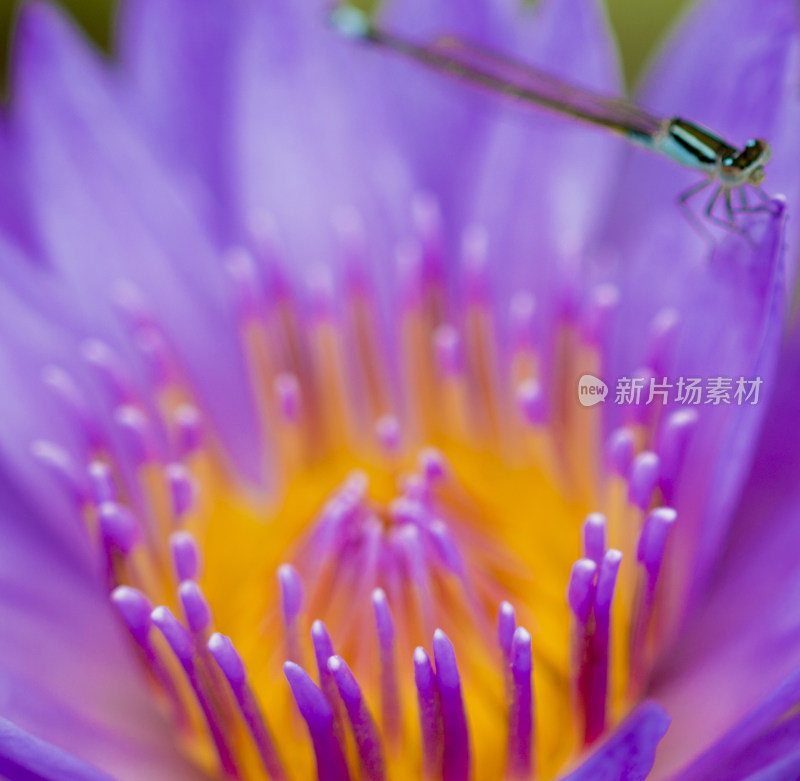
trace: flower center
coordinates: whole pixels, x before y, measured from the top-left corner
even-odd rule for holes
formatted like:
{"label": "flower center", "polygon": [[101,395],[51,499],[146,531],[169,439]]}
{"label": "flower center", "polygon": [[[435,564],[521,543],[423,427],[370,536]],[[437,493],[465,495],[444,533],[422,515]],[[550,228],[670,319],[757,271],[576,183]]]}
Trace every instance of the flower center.
{"label": "flower center", "polygon": [[35,453],[71,489],[104,561],[104,578],[154,690],[169,709],[188,752],[207,770],[231,777],[312,778],[386,778],[502,778],[551,777],[622,714],[645,683],[655,629],[656,589],[673,511],[652,506],[674,483],[691,418],[674,417],[661,428],[670,432],[659,455],[647,450],[656,421],[636,418],[604,437],[600,411],[577,404],[577,378],[602,368],[604,326],[613,313],[615,291],[603,286],[578,307],[572,294],[543,314],[527,292],[514,296],[507,318],[497,315],[486,270],[487,238],[477,229],[466,235],[458,286],[445,281],[442,235],[435,205],[423,198],[414,206],[418,235],[398,253],[399,300],[389,329],[381,326],[366,264],[368,254],[356,214],[348,211],[337,218],[346,273],[337,285],[325,273],[312,274],[305,301],[290,289],[269,235],[254,233],[252,251],[232,253],[228,264],[239,315],[239,328],[270,466],[265,494],[248,487],[233,473],[211,427],[204,431],[201,390],[188,383],[161,325],[132,287],[123,287],[119,302],[153,384],[151,397],[139,396],[115,352],[95,340],[85,345],[86,360],[99,372],[114,407],[115,436],[103,431],[69,374],[49,368],[46,379],[84,430],[90,461],[86,482],[73,456],[49,443],[36,443]]}

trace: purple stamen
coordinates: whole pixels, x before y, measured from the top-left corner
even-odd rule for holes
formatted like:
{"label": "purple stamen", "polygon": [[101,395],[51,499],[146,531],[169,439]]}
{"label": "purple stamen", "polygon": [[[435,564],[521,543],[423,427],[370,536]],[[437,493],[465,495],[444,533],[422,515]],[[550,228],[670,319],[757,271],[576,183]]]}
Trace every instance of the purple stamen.
{"label": "purple stamen", "polygon": [[436,671],[437,688],[439,693],[442,718],[443,744],[442,771],[443,781],[469,781],[471,769],[471,758],[469,732],[462,694],[460,677],[453,647],[448,637],[438,628],[433,637],[433,649]]}
{"label": "purple stamen", "polygon": [[675,341],[680,323],[679,313],[673,308],[665,308],[658,312],[652,321],[647,363],[653,370],[656,375],[666,375],[670,363],[670,357],[674,349]]}
{"label": "purple stamen", "polygon": [[588,308],[584,318],[584,337],[587,342],[602,347],[605,342],[612,319],[617,309],[620,298],[620,291],[614,284],[600,284],[592,290]]}
{"label": "purple stamen", "polygon": [[[315,620],[312,625],[311,631],[312,643],[314,651],[321,683],[327,679],[329,675],[329,671],[327,661],[335,654],[331,638],[323,622],[319,620]],[[323,683],[322,688],[324,693],[325,687]]]}
{"label": "purple stamen", "polygon": [[437,368],[443,376],[448,377],[460,375],[463,371],[463,359],[460,336],[456,328],[448,323],[438,327],[435,331],[433,337],[434,348]]}
{"label": "purple stamen", "polygon": [[191,635],[178,621],[167,607],[159,606],[152,611],[151,618],[153,623],[161,632],[184,671],[204,716],[223,771],[234,778],[241,778],[232,749],[228,742],[224,726],[215,712],[213,705],[199,674],[194,644]]}
{"label": "purple stamen", "polygon": [[332,709],[334,714],[334,732],[341,745],[345,745],[345,736],[341,706],[341,701],[338,695],[338,689],[329,669],[328,660],[335,654],[332,642],[326,627],[322,621],[315,619],[311,629],[311,636],[321,689]]}
{"label": "purple stamen", "polygon": [[91,413],[89,405],[83,392],[79,387],[72,376],[59,366],[47,366],[43,371],[43,380],[45,385],[56,395],[68,414],[75,420],[85,437],[86,443],[90,450],[98,450],[102,444],[102,439],[97,421]]}
{"label": "purple stamen", "polygon": [[88,465],[89,488],[92,499],[98,505],[108,501],[115,501],[117,493],[111,469],[106,463],[99,461],[93,461]]}
{"label": "purple stamen", "polygon": [[281,595],[281,609],[283,618],[286,644],[286,658],[291,661],[302,662],[302,651],[299,633],[298,620],[303,604],[303,590],[302,581],[296,569],[289,564],[284,564],[279,567],[277,572]]}
{"label": "purple stamen", "polygon": [[308,314],[312,322],[332,322],[335,316],[336,308],[336,290],[334,280],[329,268],[320,264],[312,269],[308,279]]}
{"label": "purple stamen", "polygon": [[289,296],[289,290],[281,266],[281,253],[278,228],[274,215],[265,211],[261,210],[250,216],[247,223],[248,243],[261,270],[268,270],[269,278],[265,286],[267,303],[275,303],[283,301]]}
{"label": "purple stamen", "polygon": [[410,498],[405,496],[401,496],[392,500],[388,507],[388,514],[392,521],[398,524],[412,524],[420,526],[424,525],[427,518],[427,514],[424,507],[419,500]]}
{"label": "purple stamen", "polygon": [[497,628],[498,642],[507,666],[510,662],[513,638],[516,630],[516,617],[514,608],[508,601],[503,601],[500,606]]}
{"label": "purple stamen", "polygon": [[172,372],[169,351],[165,338],[161,332],[153,328],[149,327],[137,331],[134,337],[135,344],[146,366],[148,376],[156,389],[163,389],[168,385]]}
{"label": "purple stamen", "polygon": [[350,295],[361,296],[366,295],[369,289],[369,277],[365,263],[365,259],[367,251],[365,229],[363,219],[358,209],[351,205],[335,208],[332,217],[332,225],[341,249],[346,287]]}
{"label": "purple stamen", "polygon": [[151,427],[146,415],[139,409],[130,405],[122,405],[115,410],[114,417],[123,438],[125,451],[128,456],[136,467],[140,467],[151,460],[153,456],[153,440]]}
{"label": "purple stamen", "polygon": [[614,548],[605,552],[600,563],[595,594],[594,604],[596,625],[603,624],[604,620],[610,617],[610,610],[616,585],[617,577],[623,554]]}
{"label": "purple stamen", "polygon": [[169,542],[174,571],[179,582],[198,579],[201,569],[201,555],[199,547],[193,535],[185,531],[179,531],[172,534]]}
{"label": "purple stamen", "polygon": [[517,386],[516,393],[516,398],[519,408],[527,422],[534,426],[540,426],[547,422],[547,409],[544,397],[540,383],[533,379],[526,379]]}
{"label": "purple stamen", "polygon": [[188,626],[192,634],[204,640],[212,621],[211,609],[199,585],[194,580],[184,580],[179,587],[179,596],[184,615]]}
{"label": "purple stamen", "polygon": [[337,555],[347,537],[342,533],[360,508],[360,503],[351,495],[345,495],[342,489],[339,494],[335,494],[325,505],[319,514],[315,529],[310,539],[307,549],[304,553],[304,558],[314,562],[317,573]]}
{"label": "purple stamen", "polygon": [[136,330],[155,327],[155,323],[152,313],[149,308],[145,296],[140,288],[135,283],[128,279],[120,279],[115,282],[111,297],[115,307],[125,320],[127,324],[132,330]]}
{"label": "purple stamen", "polygon": [[406,500],[413,503],[427,505],[430,500],[429,482],[423,475],[417,474],[412,474],[401,479],[401,490],[402,494],[401,501]]}
{"label": "purple stamen", "polygon": [[506,778],[511,779],[527,779],[531,777],[534,761],[534,708],[532,675],[533,667],[531,634],[520,626],[514,633],[510,661],[511,695],[508,712],[508,739],[506,763]]}
{"label": "purple stamen", "polygon": [[437,284],[441,281],[444,252],[443,247],[443,234],[441,213],[437,199],[428,193],[416,193],[412,200],[412,217],[422,249],[424,282],[431,284]]}
{"label": "purple stamen", "polygon": [[606,450],[609,467],[613,473],[624,478],[628,477],[634,457],[636,447],[634,433],[628,428],[619,428],[612,432],[609,437]]}
{"label": "purple stamen", "polygon": [[219,718],[225,723],[230,723],[234,717],[234,707],[226,691],[225,685],[210,658],[206,645],[209,637],[214,632],[212,611],[199,585],[191,580],[185,580],[179,585],[178,594],[180,603],[186,622],[194,640],[199,665],[206,674],[203,678],[210,690],[211,700],[214,704]]}
{"label": "purple stamen", "polygon": [[393,749],[399,747],[401,738],[400,698],[395,658],[395,630],[392,616],[385,593],[382,589],[375,589],[372,594],[372,601],[379,647],[381,690],[381,707],[382,727],[388,743]]}
{"label": "purple stamen", "polygon": [[567,591],[567,600],[571,611],[580,624],[586,624],[590,615],[595,593],[594,580],[598,567],[595,562],[587,558],[583,558],[576,561],[573,565]]}
{"label": "purple stamen", "polygon": [[600,565],[607,547],[608,530],[606,517],[600,513],[592,513],[587,516],[583,526],[583,545],[585,558],[593,560],[596,564]]}
{"label": "purple stamen", "polygon": [[417,689],[417,704],[419,708],[419,726],[422,739],[422,774],[424,779],[432,779],[441,774],[442,752],[442,716],[439,701],[439,693],[436,687],[436,679],[430,659],[424,648],[417,647],[414,651],[414,679]]}
{"label": "purple stamen", "polygon": [[173,515],[176,520],[180,521],[194,505],[197,487],[195,482],[184,465],[180,463],[170,463],[165,469],[165,474],[169,488]]}
{"label": "purple stamen", "polygon": [[194,645],[190,634],[166,606],[159,606],[151,611],[151,621],[161,632],[169,645],[175,656],[182,666],[193,666],[194,654]]}
{"label": "purple stamen", "polygon": [[638,692],[644,682],[649,650],[647,641],[655,600],[655,595],[666,546],[668,532],[678,516],[672,508],[660,507],[653,510],[645,521],[639,540],[637,551],[637,560],[643,566],[644,576],[637,596],[630,634],[630,687],[633,692]]}
{"label": "purple stamen", "polygon": [[279,410],[283,419],[289,422],[294,423],[298,422],[300,416],[301,398],[301,392],[299,382],[297,378],[294,374],[284,372],[275,377],[274,384],[274,388]]}
{"label": "purple stamen", "polygon": [[111,593],[111,599],[136,642],[144,648],[149,648],[149,642],[148,638],[151,625],[150,618],[152,607],[146,596],[139,590],[126,586],[119,586]]}
{"label": "purple stamen", "polygon": [[226,680],[232,692],[264,766],[270,778],[274,781],[288,781],[289,777],[282,762],[273,737],[257,699],[248,681],[245,664],[230,638],[215,632],[209,639],[207,648]]}
{"label": "purple stamen", "polygon": [[414,525],[408,525],[390,532],[390,543],[397,553],[396,560],[405,562],[405,572],[416,600],[416,604],[421,615],[423,624],[426,631],[431,631],[435,628],[434,605],[431,597],[433,592],[431,580],[431,572],[429,548],[423,541],[421,527]]}
{"label": "purple stamen", "polygon": [[31,452],[34,457],[51,475],[74,504],[81,507],[88,501],[88,490],[85,481],[77,468],[71,455],[63,448],[51,442],[40,440],[31,443]]}
{"label": "purple stamen", "polygon": [[281,591],[281,607],[284,620],[287,625],[294,623],[302,609],[303,597],[302,581],[296,569],[291,564],[283,564],[278,569],[277,573]]}
{"label": "purple stamen", "polygon": [[183,459],[197,452],[202,445],[203,438],[202,423],[202,417],[198,409],[191,405],[185,404],[176,409],[174,416],[174,421],[176,429],[176,438],[177,458]]}
{"label": "purple stamen", "polygon": [[459,578],[463,586],[467,585],[466,571],[463,558],[457,544],[452,535],[446,523],[440,519],[436,519],[430,525],[430,531],[442,562]]}
{"label": "purple stamen", "polygon": [[578,730],[582,729],[584,741],[586,740],[586,728],[588,717],[592,669],[591,664],[592,644],[590,619],[596,592],[595,582],[598,566],[594,561],[584,558],[575,562],[573,566],[567,592],[567,600],[574,617],[571,632],[571,659],[572,675],[571,686],[574,712],[578,725]]}
{"label": "purple stamen", "polygon": [[81,352],[86,362],[96,370],[109,393],[111,399],[115,406],[126,405],[134,399],[134,393],[119,356],[105,343],[97,339],[88,339],[81,345]]}
{"label": "purple stamen", "polygon": [[129,554],[140,537],[140,526],[132,512],[127,508],[113,502],[104,502],[98,509],[98,515],[100,528],[105,547],[108,552],[116,551],[125,556]]}
{"label": "purple stamen", "polygon": [[428,484],[432,484],[440,480],[446,476],[447,472],[447,463],[442,453],[438,449],[431,447],[426,447],[418,454],[418,464]]}
{"label": "purple stamen", "polygon": [[386,768],[381,739],[375,722],[365,702],[360,688],[350,669],[340,656],[332,656],[328,661],[328,668],[333,677],[347,712],[358,752],[362,779],[366,781],[383,781],[386,777]]}
{"label": "purple stamen", "polygon": [[423,301],[424,275],[422,250],[418,243],[413,241],[405,241],[398,246],[395,254],[400,291],[399,298],[404,312],[418,310],[421,306]]}
{"label": "purple stamen", "polygon": [[658,577],[661,567],[669,530],[678,516],[674,508],[660,507],[653,510],[645,521],[639,540],[637,551],[637,559],[644,567],[653,585]]}
{"label": "purple stamen", "polygon": [[499,646],[501,650],[503,663],[504,695],[507,703],[511,702],[513,695],[513,682],[510,667],[514,634],[517,628],[515,609],[508,601],[503,601],[500,606],[497,623],[497,637]]}
{"label": "purple stamen", "polygon": [[[633,425],[646,425],[648,421],[654,414],[659,405],[642,403],[637,405],[632,405],[625,408]],[[632,371],[631,377],[637,385],[641,385],[642,389],[648,389],[652,380],[654,380],[655,376],[652,369],[648,367],[643,367]]]}
{"label": "purple stamen", "polygon": [[316,762],[318,781],[350,781],[350,776],[342,746],[336,738],[333,727],[334,722],[333,711],[322,693],[303,669],[294,663],[287,661],[284,665],[284,672],[300,712],[307,725],[314,749]]}
{"label": "purple stamen", "polygon": [[417,646],[413,655],[418,704],[423,760],[423,778],[431,780],[440,775],[441,768],[442,734],[442,727],[439,697],[436,685],[436,679],[431,662],[425,650]]}
{"label": "purple stamen", "polygon": [[257,317],[260,309],[261,301],[261,287],[256,266],[253,258],[247,250],[240,248],[236,248],[229,251],[224,262],[225,268],[232,283],[235,294],[237,312],[242,321],[246,322]]}
{"label": "purple stamen", "polygon": [[634,460],[631,470],[629,484],[629,501],[643,511],[649,507],[653,499],[653,495],[658,485],[660,464],[658,456],[652,452],[648,451],[639,454]]}
{"label": "purple stamen", "polygon": [[472,224],[464,232],[462,243],[462,255],[464,290],[466,300],[468,304],[483,304],[489,299],[488,249],[488,231],[481,225]]}
{"label": "purple stamen", "polygon": [[514,351],[525,350],[532,350],[535,342],[534,333],[536,310],[536,301],[532,294],[526,291],[519,291],[512,296],[509,312],[509,319],[510,341]]}
{"label": "purple stamen", "polygon": [[585,728],[584,739],[588,745],[601,736],[606,727],[610,649],[611,606],[622,556],[620,551],[612,549],[605,552],[599,567],[594,605],[594,628],[590,641],[590,653],[587,662],[586,677],[587,681],[585,711]]}
{"label": "purple stamen", "polygon": [[182,700],[173,680],[164,667],[149,639],[151,624],[152,605],[144,594],[138,590],[127,586],[119,586],[111,593],[111,600],[156,678],[163,688],[170,700],[180,728],[185,730],[189,725],[189,718]]}
{"label": "purple stamen", "polygon": [[658,449],[661,467],[660,486],[663,495],[666,502],[671,502],[674,498],[674,490],[677,478],[682,466],[691,435],[697,423],[698,416],[695,410],[688,409],[673,412],[668,416],[660,434]]}
{"label": "purple stamen", "polygon": [[386,453],[394,454],[399,450],[401,434],[399,422],[395,416],[391,415],[384,415],[377,420],[375,424],[375,432],[379,443],[381,447]]}

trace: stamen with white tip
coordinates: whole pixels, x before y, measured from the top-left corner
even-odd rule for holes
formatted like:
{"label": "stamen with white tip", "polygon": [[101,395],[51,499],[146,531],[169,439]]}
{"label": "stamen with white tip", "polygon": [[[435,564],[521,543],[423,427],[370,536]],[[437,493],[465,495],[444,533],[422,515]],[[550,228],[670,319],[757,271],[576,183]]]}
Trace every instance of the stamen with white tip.
{"label": "stamen with white tip", "polygon": [[290,778],[285,769],[273,737],[257,699],[249,682],[245,665],[230,638],[215,632],[208,640],[207,648],[226,680],[234,697],[256,747],[264,768],[272,781],[286,781]]}
{"label": "stamen with white tip", "polygon": [[367,706],[358,683],[344,660],[338,656],[332,656],[328,661],[328,668],[335,682],[346,709],[358,752],[361,777],[365,781],[386,781],[386,766],[381,739],[374,720]]}
{"label": "stamen with white tip", "polygon": [[379,645],[381,703],[382,724],[388,742],[392,749],[398,749],[401,739],[401,705],[395,655],[395,632],[393,618],[384,592],[381,588],[372,592],[372,599],[376,629]]}
{"label": "stamen with white tip", "polygon": [[302,668],[288,660],[284,665],[284,673],[290,686],[294,699],[307,726],[314,750],[318,777],[327,781],[350,781],[350,775],[343,749],[335,735],[333,711],[322,693]]}

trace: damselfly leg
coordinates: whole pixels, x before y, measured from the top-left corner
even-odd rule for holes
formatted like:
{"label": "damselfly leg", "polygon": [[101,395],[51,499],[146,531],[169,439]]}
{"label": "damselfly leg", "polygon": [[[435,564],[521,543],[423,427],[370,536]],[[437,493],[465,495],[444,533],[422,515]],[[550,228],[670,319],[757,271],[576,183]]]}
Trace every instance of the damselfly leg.
{"label": "damselfly leg", "polygon": [[[761,187],[750,185],[749,187],[745,186],[738,188],[740,203],[741,204],[738,208],[734,208],[734,214],[764,212],[775,215],[775,208],[771,199],[768,195]],[[747,195],[748,189],[754,191],[760,199],[760,203],[754,205],[749,202]]]}
{"label": "damselfly leg", "polygon": [[[678,200],[679,206],[683,214],[699,235],[712,244],[714,241],[713,237],[706,227],[691,208],[689,203],[691,199],[714,183],[714,179],[709,178],[701,181],[689,188],[680,195]],[[719,188],[712,198],[712,201],[718,196]]]}
{"label": "damselfly leg", "polygon": [[[678,202],[683,214],[698,234],[711,244],[717,243],[715,237],[708,229],[709,222],[726,230],[742,236],[752,244],[753,240],[747,229],[737,223],[737,215],[764,212],[775,214],[771,200],[761,188],[751,186],[758,194],[763,202],[755,205],[748,201],[746,191],[748,185],[732,188],[720,186],[716,179],[710,178],[698,183],[689,188],[679,197]],[[717,185],[703,209],[703,220],[690,206],[690,200],[713,184]],[[740,206],[734,206],[734,189],[738,192]],[[720,215],[719,210],[724,208],[724,213]],[[724,204],[720,207],[720,198]]]}

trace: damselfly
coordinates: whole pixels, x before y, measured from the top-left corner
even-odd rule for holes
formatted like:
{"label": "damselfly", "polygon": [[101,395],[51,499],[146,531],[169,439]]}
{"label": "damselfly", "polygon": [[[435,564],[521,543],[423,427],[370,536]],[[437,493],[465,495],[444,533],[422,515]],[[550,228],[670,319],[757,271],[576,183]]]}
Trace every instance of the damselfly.
{"label": "damselfly", "polygon": [[[523,102],[535,105],[620,134],[630,141],[667,157],[684,166],[703,172],[706,177],[679,196],[679,203],[693,223],[708,234],[689,208],[690,199],[709,188],[714,188],[703,212],[709,220],[728,229],[744,233],[736,221],[736,213],[770,210],[770,199],[761,187],[771,152],[768,141],[753,138],[739,149],[702,126],[678,117],[660,118],[623,99],[603,95],[567,82],[538,69],[507,58],[454,37],[443,37],[429,44],[419,44],[382,29],[361,11],[346,5],[335,9],[332,19],[334,26],[344,35],[390,50],[428,67]],[[761,201],[754,206],[748,199],[748,188],[755,192]],[[724,206],[724,216],[714,212],[721,199]],[[734,206],[733,193],[737,193],[740,203]]]}

